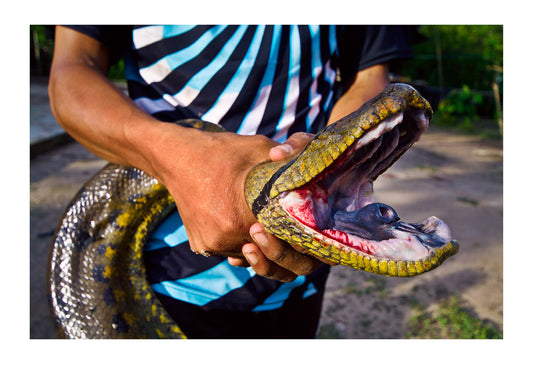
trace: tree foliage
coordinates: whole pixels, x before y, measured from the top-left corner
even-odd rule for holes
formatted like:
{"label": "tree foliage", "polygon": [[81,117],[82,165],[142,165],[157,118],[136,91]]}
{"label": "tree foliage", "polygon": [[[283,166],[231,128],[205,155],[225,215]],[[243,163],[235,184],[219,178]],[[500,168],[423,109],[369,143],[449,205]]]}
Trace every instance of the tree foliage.
{"label": "tree foliage", "polygon": [[503,25],[425,25],[418,28],[421,41],[414,45],[415,57],[404,65],[403,74],[417,80],[423,80],[432,86],[441,86],[447,88],[461,88],[465,85],[471,88],[479,90],[491,90],[492,84],[495,80],[501,82],[501,68],[503,64]]}

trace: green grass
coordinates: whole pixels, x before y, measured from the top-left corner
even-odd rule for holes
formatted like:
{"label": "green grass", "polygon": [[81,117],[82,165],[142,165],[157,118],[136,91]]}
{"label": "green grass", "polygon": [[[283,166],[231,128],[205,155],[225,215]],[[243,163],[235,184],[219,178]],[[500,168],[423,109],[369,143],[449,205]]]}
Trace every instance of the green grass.
{"label": "green grass", "polygon": [[416,167],[421,170],[426,170],[431,172],[434,173],[437,171],[437,168],[434,166],[430,164],[417,164]]}
{"label": "green grass", "polygon": [[319,332],[317,336],[318,339],[340,339],[341,337],[340,333],[339,332],[335,327],[336,326],[332,323],[327,323],[329,324],[325,324],[320,327]]}
{"label": "green grass", "polygon": [[456,200],[475,206],[477,206],[479,203],[479,201],[475,199],[466,197],[457,197]]}
{"label": "green grass", "polygon": [[438,312],[434,315],[426,311],[422,304],[418,302],[412,303],[412,308],[415,313],[409,320],[408,324],[410,331],[406,334],[408,338],[430,338],[435,339],[439,338],[454,339],[502,339],[504,335],[500,331],[484,321],[476,317],[463,307],[457,296],[452,296],[440,302]]}
{"label": "green grass", "polygon": [[467,117],[446,117],[436,113],[434,118],[432,120],[432,125],[442,129],[451,129],[459,131],[462,134],[478,136],[486,140],[502,140],[502,135],[500,132],[497,121],[492,119],[474,119]]}

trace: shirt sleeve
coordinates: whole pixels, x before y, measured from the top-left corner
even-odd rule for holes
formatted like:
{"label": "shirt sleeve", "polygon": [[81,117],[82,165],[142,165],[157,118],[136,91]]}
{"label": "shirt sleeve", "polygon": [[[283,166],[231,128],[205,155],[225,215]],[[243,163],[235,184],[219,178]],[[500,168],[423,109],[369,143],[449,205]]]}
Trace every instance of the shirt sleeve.
{"label": "shirt sleeve", "polygon": [[385,63],[394,64],[401,60],[411,58],[413,54],[411,43],[414,26],[390,25],[351,25],[343,27],[339,39],[339,67],[343,80],[353,78],[357,72],[375,65]]}
{"label": "shirt sleeve", "polygon": [[126,50],[131,47],[131,43],[132,27],[127,25],[64,25],[64,26],[82,33],[100,42],[109,48],[111,65],[112,64],[116,63],[123,55]]}

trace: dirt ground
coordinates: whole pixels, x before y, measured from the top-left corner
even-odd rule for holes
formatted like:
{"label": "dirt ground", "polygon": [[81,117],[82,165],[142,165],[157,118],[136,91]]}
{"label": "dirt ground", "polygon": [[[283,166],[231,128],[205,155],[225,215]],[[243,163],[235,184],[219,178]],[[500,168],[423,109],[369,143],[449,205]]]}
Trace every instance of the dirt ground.
{"label": "dirt ground", "polygon": [[391,205],[403,220],[416,222],[434,215],[445,221],[460,244],[460,251],[435,270],[414,278],[393,278],[377,276],[343,267],[335,267],[328,283],[322,321],[322,335],[326,337],[355,338],[403,338],[408,331],[407,323],[412,314],[412,306],[415,302],[431,313],[436,311],[440,301],[456,293],[472,315],[503,331],[503,156],[501,143],[433,128],[390,169],[374,183],[375,199]]}
{"label": "dirt ground", "polygon": [[[417,222],[433,214],[445,221],[460,244],[460,252],[437,269],[418,277],[406,279],[381,277],[341,266],[334,267],[329,280],[324,303],[320,337],[331,338],[405,338],[408,331],[407,321],[412,315],[412,303],[417,302],[431,311],[436,309],[438,301],[456,293],[468,307],[473,315],[490,323],[502,332],[503,322],[503,156],[501,143],[433,128],[392,168],[375,182],[375,198],[392,206],[403,220]],[[54,338],[55,336],[47,305],[46,292],[46,260],[52,234],[62,212],[81,185],[106,163],[76,143],[72,143],[31,160],[30,173],[30,338]]]}

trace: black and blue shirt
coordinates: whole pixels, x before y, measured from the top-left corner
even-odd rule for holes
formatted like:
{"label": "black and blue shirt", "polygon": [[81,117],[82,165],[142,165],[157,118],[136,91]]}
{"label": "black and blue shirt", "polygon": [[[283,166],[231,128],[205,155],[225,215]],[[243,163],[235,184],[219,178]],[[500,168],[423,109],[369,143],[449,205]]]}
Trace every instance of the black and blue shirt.
{"label": "black and blue shirt", "polygon": [[332,65],[332,56],[336,53],[337,45],[334,25],[323,28],[316,26],[251,26],[239,25],[197,26],[181,25],[177,26],[151,26],[133,29],[133,47],[131,57],[127,61],[127,72],[130,94],[139,107],[157,118],[165,120],[176,118],[176,108],[183,112],[180,116],[195,117],[221,125],[230,131],[248,135],[260,133],[279,141],[285,140],[289,132],[302,131],[311,132],[324,124],[333,104],[333,89],[337,72]]}
{"label": "black and blue shirt", "polygon": [[[401,27],[359,26],[352,27],[300,25],[200,25],[162,25],[156,26],[78,26],[72,27],[108,45],[113,58],[123,52],[129,95],[141,109],[162,121],[173,121],[189,118],[197,118],[219,124],[229,131],[247,135],[262,134],[282,143],[294,132],[316,132],[324,127],[334,104],[336,91],[339,86],[338,73],[353,76],[359,70],[378,64],[410,56],[411,52],[407,33]],[[145,259],[149,279],[155,292],[198,306],[241,311],[261,311],[277,309],[293,298],[304,298],[324,289],[328,268],[324,266],[308,277],[301,276],[291,283],[282,283],[258,276],[252,268],[232,267],[224,257],[202,257],[191,252],[184,227],[178,213],[174,212],[155,230],[145,249]]]}

